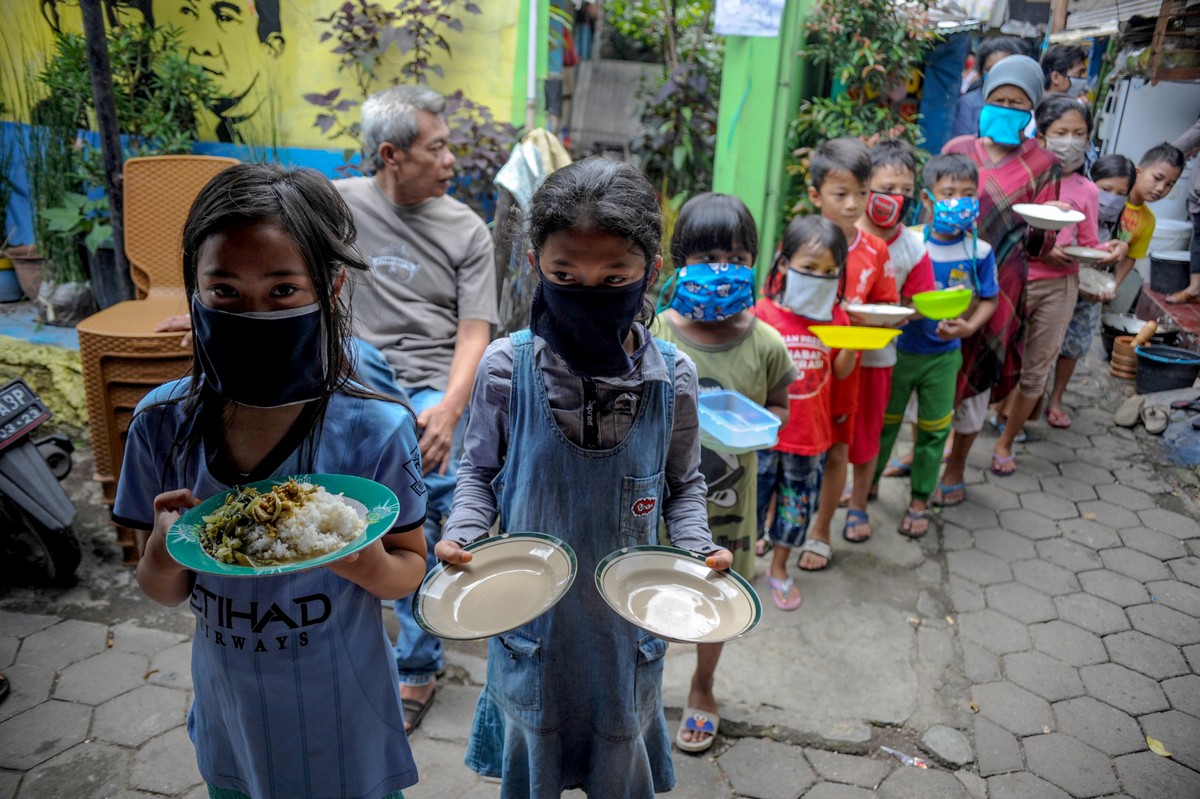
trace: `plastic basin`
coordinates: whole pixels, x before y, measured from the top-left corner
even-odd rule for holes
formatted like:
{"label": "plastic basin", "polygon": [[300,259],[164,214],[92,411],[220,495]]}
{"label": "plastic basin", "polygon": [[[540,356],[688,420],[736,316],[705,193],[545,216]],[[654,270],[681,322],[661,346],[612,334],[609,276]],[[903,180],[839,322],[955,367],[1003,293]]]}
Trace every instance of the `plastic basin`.
{"label": "plastic basin", "polygon": [[820,339],[825,345],[835,349],[860,350],[877,350],[885,347],[901,333],[900,329],[858,326],[818,325],[810,327],[810,331]]}
{"label": "plastic basin", "polygon": [[731,390],[717,390],[700,394],[698,401],[699,418],[702,444],[710,449],[732,453],[739,453],[768,448],[775,444],[782,421],[764,408],[738,392]]}
{"label": "plastic basin", "polygon": [[973,294],[972,290],[968,288],[949,288],[940,290],[919,293],[913,296],[913,303],[918,312],[928,319],[937,320],[953,318],[963,313],[970,305]]}
{"label": "plastic basin", "polygon": [[1200,354],[1182,348],[1160,345],[1143,345],[1135,348],[1137,359],[1136,390],[1139,395],[1187,388],[1192,386],[1200,372]]}

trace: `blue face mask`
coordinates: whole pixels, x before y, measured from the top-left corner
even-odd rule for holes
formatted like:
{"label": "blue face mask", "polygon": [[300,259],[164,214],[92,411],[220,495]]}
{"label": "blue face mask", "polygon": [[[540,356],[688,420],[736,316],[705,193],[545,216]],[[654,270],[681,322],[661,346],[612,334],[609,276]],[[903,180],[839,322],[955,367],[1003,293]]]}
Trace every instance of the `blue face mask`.
{"label": "blue face mask", "polygon": [[982,109],[979,120],[979,136],[990,139],[996,144],[1010,146],[1019,145],[1023,139],[1031,137],[1034,133],[1032,112],[1027,110],[1014,109],[987,103]]}
{"label": "blue face mask", "polygon": [[680,268],[672,278],[675,291],[669,306],[685,317],[694,321],[712,322],[725,320],[753,306],[755,277],[753,267],[746,265],[717,263],[713,264],[691,264]]}
{"label": "blue face mask", "polygon": [[933,203],[933,217],[931,225],[933,231],[943,235],[956,236],[974,228],[979,211],[979,203],[977,198],[971,197],[961,197],[948,200],[934,200],[932,194],[927,192]]}

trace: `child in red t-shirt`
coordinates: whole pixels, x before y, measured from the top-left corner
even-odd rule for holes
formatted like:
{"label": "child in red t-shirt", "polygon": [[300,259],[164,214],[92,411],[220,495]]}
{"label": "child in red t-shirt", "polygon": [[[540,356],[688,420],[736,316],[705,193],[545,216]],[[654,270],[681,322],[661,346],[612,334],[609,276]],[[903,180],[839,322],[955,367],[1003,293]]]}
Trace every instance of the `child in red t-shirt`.
{"label": "child in red t-shirt", "polygon": [[[875,145],[870,151],[872,170],[868,184],[869,194],[866,210],[859,224],[862,231],[886,242],[894,283],[904,304],[910,305],[913,294],[936,289],[931,261],[921,236],[908,229],[905,223],[915,195],[916,163],[912,147],[901,140],[888,140]],[[860,360],[858,405],[853,439],[849,447],[849,460],[853,473],[853,489],[844,490],[839,504],[849,506],[844,537],[851,544],[866,541],[872,533],[866,505],[878,492],[874,482],[885,413],[890,398],[892,371],[897,359],[896,345],[892,343],[880,350],[864,352]],[[858,322],[851,311],[851,320]]]}
{"label": "child in red t-shirt", "polygon": [[758,512],[760,529],[773,496],[776,500],[775,517],[768,533],[775,548],[767,575],[773,602],[782,610],[798,609],[803,599],[786,570],[792,547],[799,547],[802,553],[816,551],[828,559],[828,543],[808,539],[809,524],[819,506],[826,453],[833,441],[831,402],[833,387],[853,373],[857,353],[848,350],[838,351],[825,346],[808,328],[815,324],[846,325],[849,321],[839,302],[841,279],[846,264],[847,243],[837,224],[820,217],[797,217],[786,228],[780,253],[766,282],[765,297],[755,305],[759,319],[775,328],[783,337],[799,374],[789,389],[789,419],[773,449],[760,451],[758,474]]}
{"label": "child in red t-shirt", "polygon": [[[857,224],[865,209],[872,166],[869,151],[859,139],[844,137],[824,142],[814,154],[809,165],[811,184],[808,195],[823,217],[834,222],[847,238],[848,252],[844,281],[844,301],[848,303],[895,304],[898,298],[886,242],[859,229]],[[845,483],[850,444],[853,439],[860,402],[862,374],[860,368],[853,377],[834,387],[832,399],[833,439],[825,466],[826,473],[818,512],[812,526],[812,538],[826,545],[819,551],[815,547],[800,555],[799,567],[808,571],[826,568],[831,558],[830,525]],[[843,535],[849,540],[848,532],[852,526],[849,521]]]}

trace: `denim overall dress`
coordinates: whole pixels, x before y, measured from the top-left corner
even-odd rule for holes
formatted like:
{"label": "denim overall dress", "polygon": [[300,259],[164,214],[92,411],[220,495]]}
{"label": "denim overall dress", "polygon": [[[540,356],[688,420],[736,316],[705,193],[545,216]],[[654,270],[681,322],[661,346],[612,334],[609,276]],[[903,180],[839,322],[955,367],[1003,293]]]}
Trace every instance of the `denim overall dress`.
{"label": "denim overall dress", "polygon": [[579,575],[566,595],[553,609],[522,627],[489,640],[487,686],[478,703],[465,764],[485,776],[502,777],[502,798],[558,798],[565,789],[582,788],[592,797],[637,799],[673,788],[674,776],[660,690],[667,643],[626,622],[607,606],[595,587],[594,570],[603,557],[623,547],[655,543],[665,488],[665,465],[674,412],[675,345],[656,340],[643,357],[664,357],[669,380],[646,381],[630,434],[612,449],[587,450],[571,442],[556,425],[535,359],[532,333],[526,330],[513,334],[514,359],[509,410],[511,451],[493,482],[503,532],[539,531],[561,537],[576,551]]}

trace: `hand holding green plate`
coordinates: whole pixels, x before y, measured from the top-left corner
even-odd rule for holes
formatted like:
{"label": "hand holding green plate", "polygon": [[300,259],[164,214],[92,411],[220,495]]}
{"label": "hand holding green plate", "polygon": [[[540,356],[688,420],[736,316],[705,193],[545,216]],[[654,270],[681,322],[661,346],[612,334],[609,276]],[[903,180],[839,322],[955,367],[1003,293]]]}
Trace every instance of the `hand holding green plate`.
{"label": "hand holding green plate", "polygon": [[203,519],[225,504],[227,498],[239,489],[232,489],[210,497],[182,515],[168,531],[166,544],[168,552],[180,565],[197,572],[230,577],[248,577],[292,573],[330,564],[366,547],[391,530],[399,515],[399,503],[395,495],[388,487],[368,479],[350,475],[314,474],[274,478],[244,485],[239,488],[252,488],[265,493],[291,479],[324,487],[329,494],[340,494],[367,524],[366,529],[357,537],[334,551],[312,557],[269,566],[248,566],[224,563],[207,554],[200,545],[200,535],[206,526]]}

